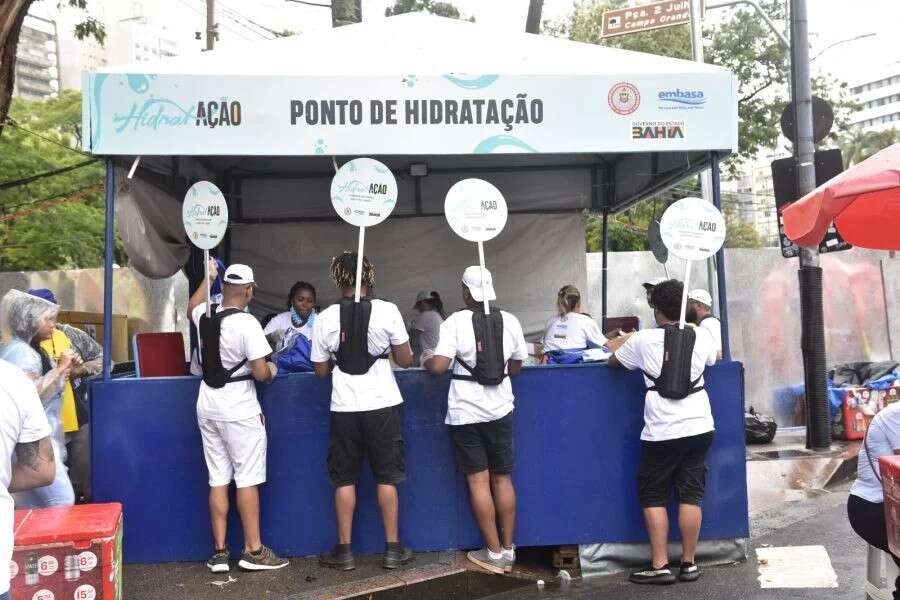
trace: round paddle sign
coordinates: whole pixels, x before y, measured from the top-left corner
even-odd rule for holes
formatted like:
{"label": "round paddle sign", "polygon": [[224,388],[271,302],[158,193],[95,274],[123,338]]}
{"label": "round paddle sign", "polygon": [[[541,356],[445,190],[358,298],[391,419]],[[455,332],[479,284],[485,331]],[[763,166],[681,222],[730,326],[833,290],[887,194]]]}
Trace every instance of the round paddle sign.
{"label": "round paddle sign", "polygon": [[481,179],[470,178],[459,181],[451,187],[446,196],[444,208],[447,221],[453,231],[462,238],[474,242],[483,242],[493,239],[502,231],[507,220],[507,206],[503,195],[493,184]]}
{"label": "round paddle sign", "polygon": [[204,250],[214,249],[222,240],[228,226],[228,209],[224,196],[217,186],[207,181],[199,181],[191,186],[186,194],[183,205],[182,216],[185,230],[191,242],[197,247]]}
{"label": "round paddle sign", "polygon": [[660,222],[660,235],[665,246],[676,256],[684,260],[695,261],[707,259],[716,253],[722,246],[725,240],[726,228],[724,219],[720,211],[711,203],[695,197],[688,197],[675,202],[667,208]]}
{"label": "round paddle sign", "polygon": [[334,176],[330,190],[333,207],[339,216],[351,225],[362,227],[367,227],[379,224],[391,214],[397,202],[398,190],[396,180],[390,169],[380,162],[370,158],[358,158],[345,163]]}

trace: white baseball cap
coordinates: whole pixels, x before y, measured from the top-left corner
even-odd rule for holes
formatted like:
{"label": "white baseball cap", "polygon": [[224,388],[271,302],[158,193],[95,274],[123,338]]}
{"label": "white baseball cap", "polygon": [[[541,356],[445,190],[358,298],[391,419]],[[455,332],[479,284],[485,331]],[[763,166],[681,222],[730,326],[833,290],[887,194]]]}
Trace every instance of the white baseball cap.
{"label": "white baseball cap", "polygon": [[253,271],[249,266],[241,264],[231,264],[226,270],[223,279],[224,283],[242,285],[253,284],[255,283]]}
{"label": "white baseball cap", "polygon": [[485,280],[482,285],[481,268],[476,265],[467,268],[464,272],[462,282],[469,289],[474,301],[482,302],[486,299],[490,301],[496,300],[496,296],[492,281],[492,277],[490,271],[484,268]]}
{"label": "white baseball cap", "polygon": [[688,295],[688,299],[691,300],[696,301],[706,306],[711,307],[712,305],[712,299],[710,294],[706,290],[702,289],[695,289],[690,291]]}
{"label": "white baseball cap", "polygon": [[654,287],[667,280],[665,277],[657,277],[646,280],[642,284],[643,287]]}

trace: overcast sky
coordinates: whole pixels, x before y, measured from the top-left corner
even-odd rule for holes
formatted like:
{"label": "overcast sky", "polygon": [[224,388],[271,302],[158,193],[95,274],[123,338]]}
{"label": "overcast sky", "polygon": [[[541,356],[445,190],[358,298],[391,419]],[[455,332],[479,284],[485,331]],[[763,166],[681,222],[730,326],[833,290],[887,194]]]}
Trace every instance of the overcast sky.
{"label": "overcast sky", "polygon": [[[815,63],[816,67],[851,83],[864,76],[866,71],[900,60],[900,45],[896,40],[900,26],[900,0],[808,0],[812,55],[838,41],[869,33],[877,34],[871,37],[843,44],[826,51]],[[275,30],[311,31],[330,26],[330,11],[326,8],[311,7],[283,0],[217,0],[222,45],[244,44],[263,39],[245,19]],[[113,19],[122,18],[136,3],[156,21],[164,23],[182,40],[185,51],[201,48],[201,42],[193,41],[193,32],[204,29],[205,0],[87,0],[99,16]],[[480,24],[505,30],[523,30],[527,11],[528,0],[451,0],[464,15],[475,17]],[[560,20],[565,18],[574,4],[573,0],[544,0],[544,19]],[[393,4],[393,0],[363,0],[363,19],[368,20],[384,18],[384,9]],[[78,14],[66,9],[60,19],[60,36],[70,34],[71,24]],[[56,12],[57,0],[39,0],[33,10],[53,16]],[[708,11],[709,21],[724,17],[731,8]],[[324,3],[328,0],[312,0]]]}

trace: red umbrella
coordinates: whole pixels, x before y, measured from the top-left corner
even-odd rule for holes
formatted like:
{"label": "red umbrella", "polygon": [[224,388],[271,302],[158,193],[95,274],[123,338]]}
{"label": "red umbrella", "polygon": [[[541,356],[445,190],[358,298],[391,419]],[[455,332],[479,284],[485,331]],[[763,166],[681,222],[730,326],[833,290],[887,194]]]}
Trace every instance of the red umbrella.
{"label": "red umbrella", "polygon": [[900,250],[900,142],[884,149],[826,182],[804,197],[785,208],[783,214],[785,234],[800,246],[815,247],[820,243],[832,221],[844,239],[856,246],[874,249]]}

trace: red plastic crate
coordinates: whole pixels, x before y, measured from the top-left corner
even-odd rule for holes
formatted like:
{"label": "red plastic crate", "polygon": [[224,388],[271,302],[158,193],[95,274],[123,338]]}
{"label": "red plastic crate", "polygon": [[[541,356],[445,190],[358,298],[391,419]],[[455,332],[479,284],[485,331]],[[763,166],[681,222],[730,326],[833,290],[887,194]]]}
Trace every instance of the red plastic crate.
{"label": "red plastic crate", "polygon": [[881,475],[884,494],[884,507],[886,520],[888,541],[891,552],[896,556],[900,556],[900,455],[887,455],[879,458],[879,467]]}
{"label": "red plastic crate", "polygon": [[10,569],[11,596],[19,600],[122,600],[122,506],[117,503],[110,503],[16,511],[14,523],[14,550]]}

